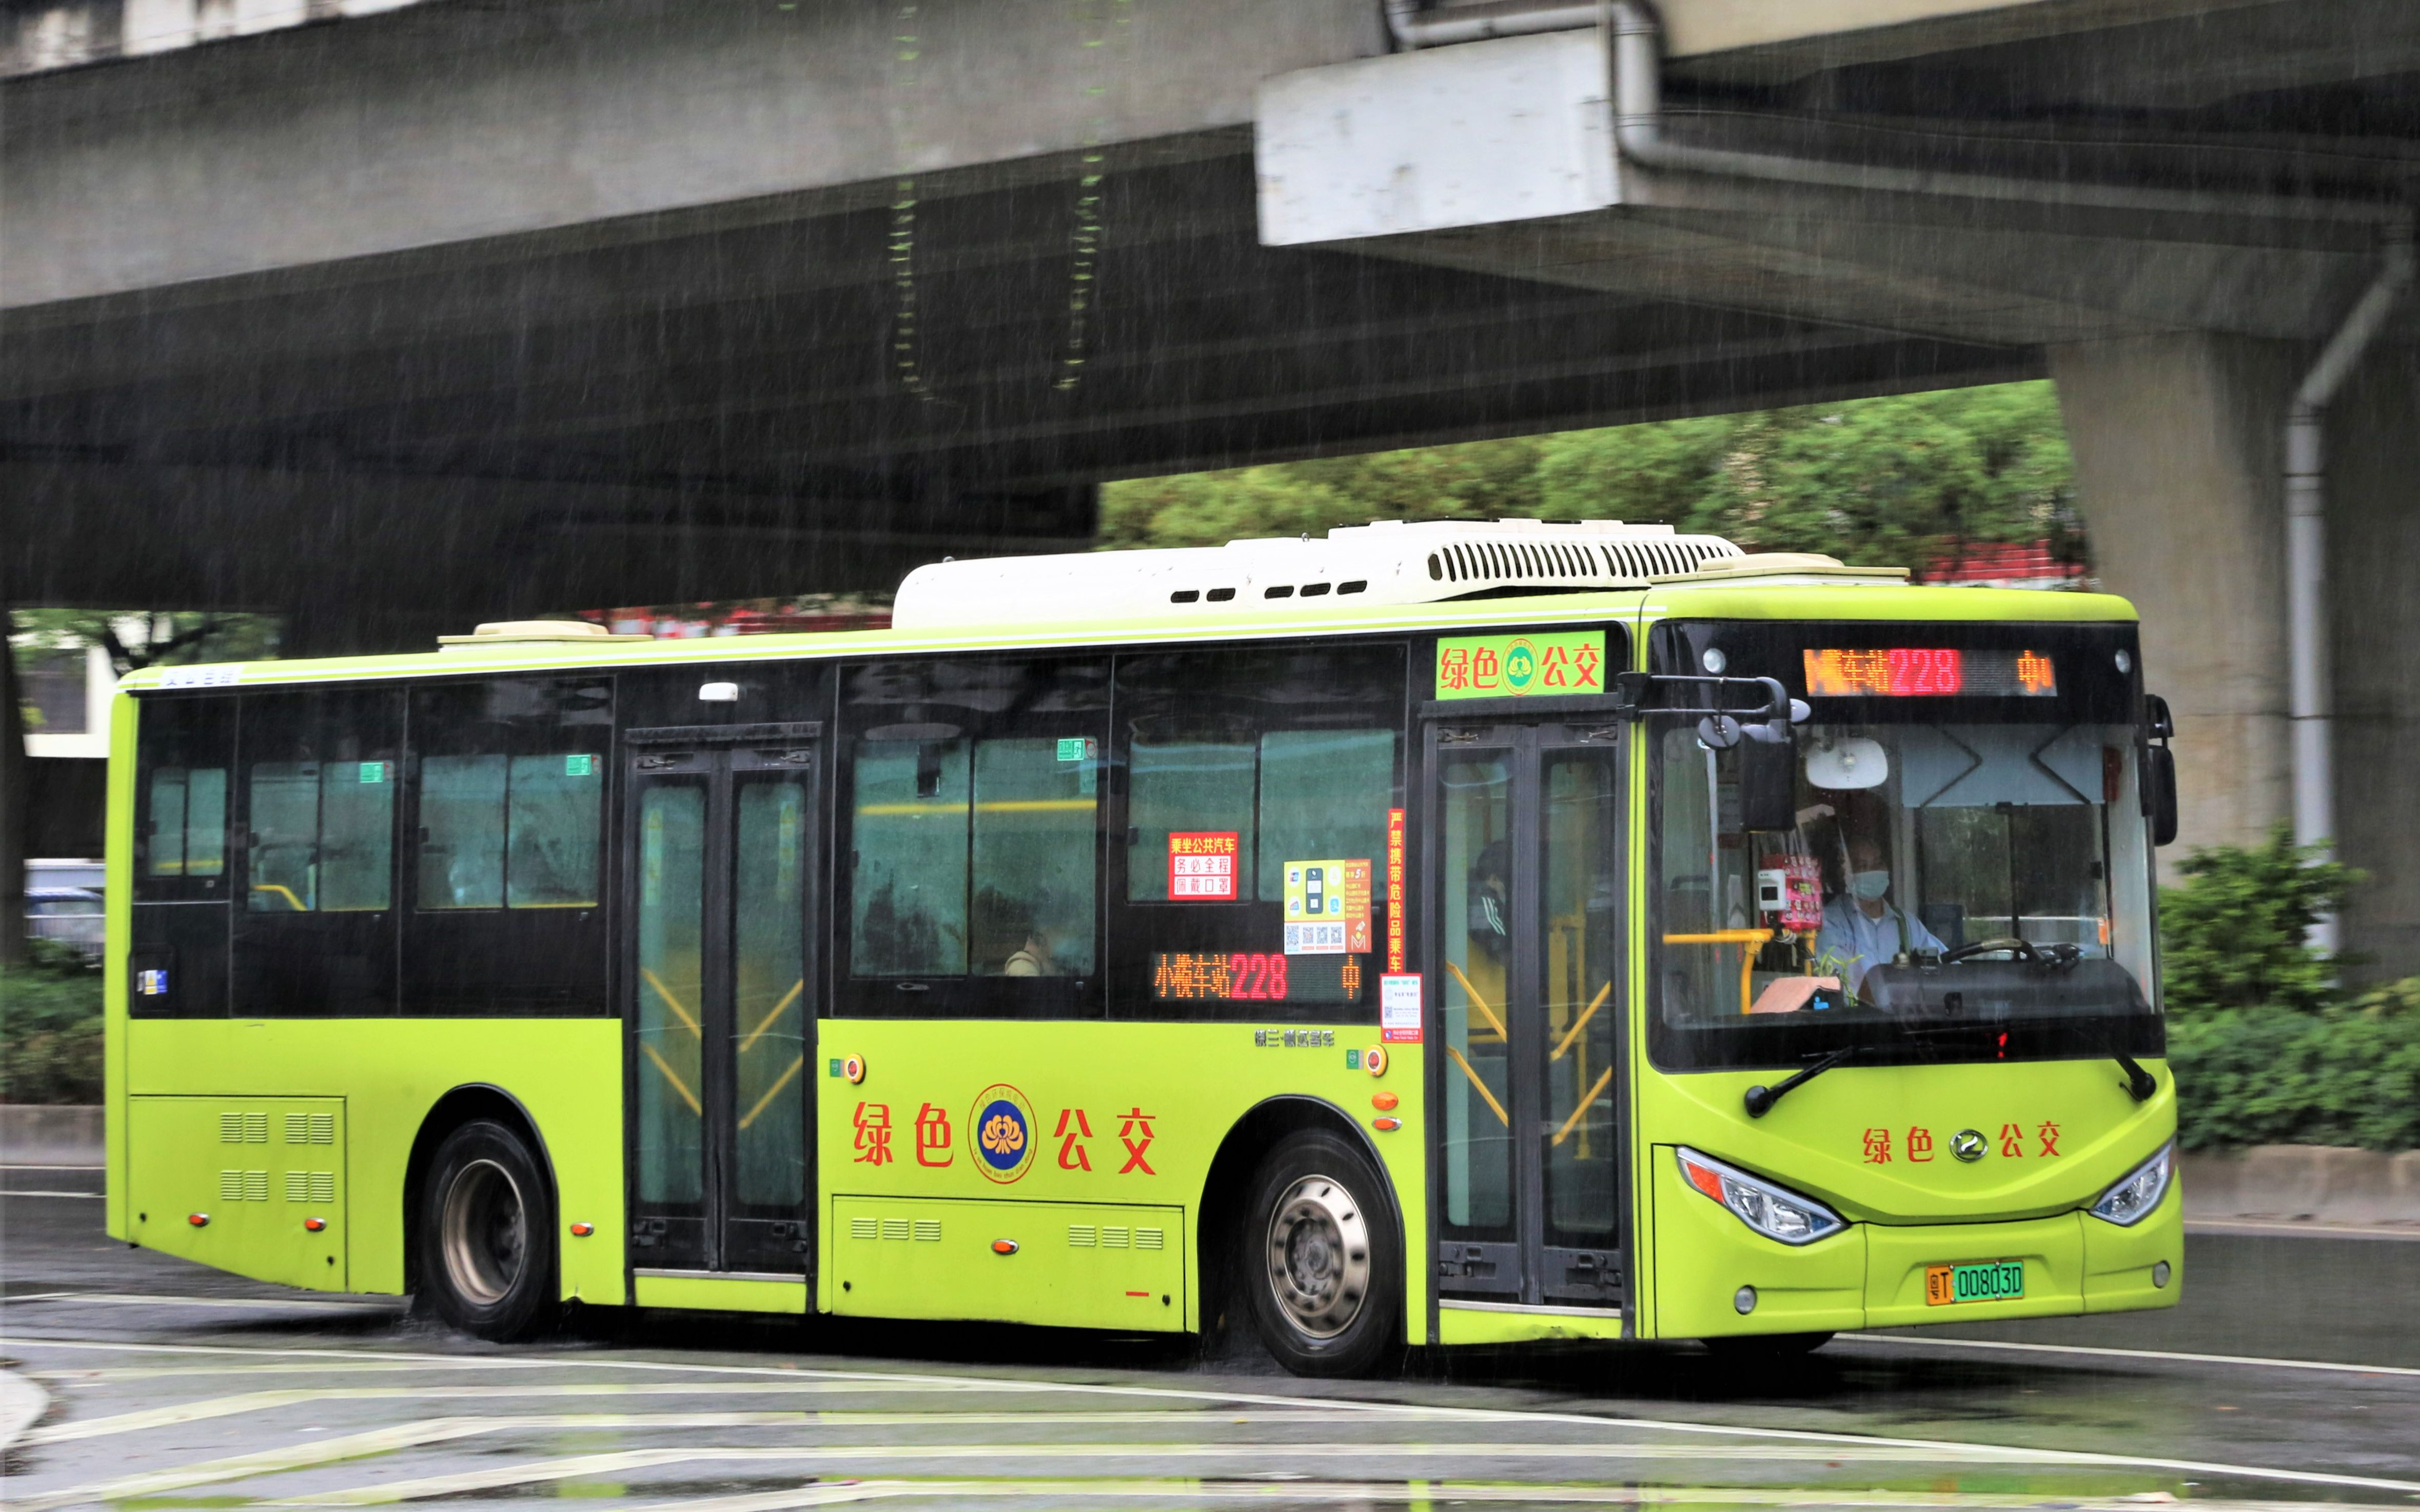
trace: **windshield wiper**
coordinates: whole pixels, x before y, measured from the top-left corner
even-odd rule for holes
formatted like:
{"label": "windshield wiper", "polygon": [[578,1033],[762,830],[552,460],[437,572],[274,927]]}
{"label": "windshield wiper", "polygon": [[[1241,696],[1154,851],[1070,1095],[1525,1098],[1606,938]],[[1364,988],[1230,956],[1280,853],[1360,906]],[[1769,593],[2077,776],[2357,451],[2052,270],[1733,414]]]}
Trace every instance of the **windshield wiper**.
{"label": "windshield wiper", "polygon": [[2153,1076],[2130,1055],[2122,1051],[2113,1051],[2113,1057],[2127,1075],[2126,1089],[2135,1103],[2147,1102],[2157,1091],[2157,1084]]}
{"label": "windshield wiper", "polygon": [[[1813,1061],[1775,1086],[1754,1085],[1744,1093],[1744,1106],[1750,1117],[1761,1119],[1791,1091],[1828,1071],[1871,1050],[1883,1047],[1894,1041],[1887,1040],[1859,1041]],[[2130,1055],[2122,1051],[2112,1051],[2111,1056],[2127,1074],[2125,1088],[2136,1103],[2146,1102],[2158,1090],[2156,1079]],[[1966,1026],[1904,1028],[1899,1039],[1921,1039],[1963,1031]]]}
{"label": "windshield wiper", "polygon": [[1890,1039],[1865,1040],[1854,1042],[1809,1063],[1781,1082],[1770,1087],[1760,1085],[1749,1088],[1744,1095],[1744,1105],[1751,1118],[1761,1118],[1791,1091],[1828,1071],[1865,1053],[1905,1040],[1918,1040],[1973,1032],[1971,1025],[1905,1027]]}

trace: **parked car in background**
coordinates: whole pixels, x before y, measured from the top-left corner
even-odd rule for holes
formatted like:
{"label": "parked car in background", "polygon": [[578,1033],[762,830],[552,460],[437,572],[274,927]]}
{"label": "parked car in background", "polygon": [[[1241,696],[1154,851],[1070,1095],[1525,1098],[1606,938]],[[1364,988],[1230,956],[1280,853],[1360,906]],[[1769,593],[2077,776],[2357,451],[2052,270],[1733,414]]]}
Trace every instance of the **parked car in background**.
{"label": "parked car in background", "polygon": [[27,891],[26,918],[29,936],[71,945],[89,957],[97,958],[102,953],[104,939],[104,902],[101,893],[87,888],[70,887],[32,887]]}

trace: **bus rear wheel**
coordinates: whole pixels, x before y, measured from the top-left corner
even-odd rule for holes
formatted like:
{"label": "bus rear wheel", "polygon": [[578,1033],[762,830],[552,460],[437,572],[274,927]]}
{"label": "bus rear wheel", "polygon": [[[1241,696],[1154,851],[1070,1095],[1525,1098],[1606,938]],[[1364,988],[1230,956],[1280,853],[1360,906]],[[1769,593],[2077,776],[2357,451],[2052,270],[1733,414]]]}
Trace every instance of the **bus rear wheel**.
{"label": "bus rear wheel", "polygon": [[1378,1174],[1362,1152],[1333,1133],[1313,1132],[1294,1135],[1269,1153],[1254,1176],[1238,1269],[1261,1335],[1278,1362],[1297,1375],[1336,1377],[1367,1374],[1389,1352],[1401,1316],[1402,1264]]}
{"label": "bus rear wheel", "polygon": [[454,1130],[441,1144],[421,1194],[418,1268],[420,1280],[437,1312],[450,1324],[481,1338],[501,1342],[523,1337],[543,1326],[555,1312],[554,1219],[538,1163],[519,1134],[497,1122],[478,1119]]}

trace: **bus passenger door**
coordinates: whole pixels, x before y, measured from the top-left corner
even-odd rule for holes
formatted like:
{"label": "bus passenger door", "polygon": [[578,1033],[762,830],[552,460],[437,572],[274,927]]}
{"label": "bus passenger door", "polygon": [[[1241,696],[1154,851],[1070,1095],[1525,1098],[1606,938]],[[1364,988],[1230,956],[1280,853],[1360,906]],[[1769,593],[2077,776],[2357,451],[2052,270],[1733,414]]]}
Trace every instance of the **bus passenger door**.
{"label": "bus passenger door", "polygon": [[807,950],[817,725],[633,731],[627,736],[631,848],[628,1095],[631,1265],[644,1271],[806,1274],[814,1253],[810,1193],[812,971]]}
{"label": "bus passenger door", "polygon": [[1435,720],[1427,729],[1429,896],[1435,907],[1439,1054],[1434,1055],[1438,1286],[1444,1301],[1548,1308],[1619,1307],[1623,1292],[1619,1198],[1626,1136],[1621,1119],[1619,958],[1621,724],[1457,721]]}

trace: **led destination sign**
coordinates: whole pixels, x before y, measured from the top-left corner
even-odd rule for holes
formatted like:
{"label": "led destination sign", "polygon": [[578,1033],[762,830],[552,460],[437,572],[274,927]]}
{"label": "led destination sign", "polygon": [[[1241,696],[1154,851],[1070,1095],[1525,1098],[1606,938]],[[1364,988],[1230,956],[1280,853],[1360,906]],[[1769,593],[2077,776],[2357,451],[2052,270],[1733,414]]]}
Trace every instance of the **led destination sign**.
{"label": "led destination sign", "polygon": [[2058,692],[2053,658],[2040,652],[1916,647],[1871,649],[1809,648],[1802,652],[1807,691],[1809,697],[1924,697],[1928,696],[2055,697]]}

